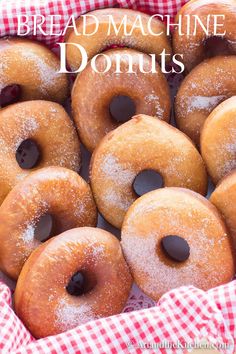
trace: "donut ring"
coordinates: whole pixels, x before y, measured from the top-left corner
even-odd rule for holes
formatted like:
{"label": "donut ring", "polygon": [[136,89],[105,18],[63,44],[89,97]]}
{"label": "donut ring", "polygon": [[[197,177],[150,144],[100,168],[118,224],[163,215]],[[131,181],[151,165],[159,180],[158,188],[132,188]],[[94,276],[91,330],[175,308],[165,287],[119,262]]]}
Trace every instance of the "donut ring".
{"label": "donut ring", "polygon": [[10,105],[0,111],[0,204],[9,192],[15,185],[32,171],[32,169],[22,169],[16,159],[16,152],[23,142],[29,139],[35,142],[40,150],[40,160],[35,164],[35,169],[52,165],[57,166],[57,165],[78,171],[80,167],[80,146],[76,131],[69,117],[62,106],[56,103],[47,101],[29,101]]}
{"label": "donut ring", "polygon": [[[190,70],[205,59],[206,59],[205,44],[207,39],[214,36],[214,21],[208,16],[213,15],[224,15],[224,26],[225,34],[223,37],[228,43],[230,54],[236,54],[236,30],[235,26],[236,16],[236,0],[219,0],[215,2],[211,0],[193,0],[186,3],[177,14],[175,23],[178,23],[181,16],[181,36],[178,29],[176,26],[173,36],[173,46],[174,52],[183,54],[183,58],[182,61],[188,72]],[[199,17],[204,27],[208,29],[208,34],[204,31],[202,27],[198,25],[195,34],[194,29],[195,25],[193,19],[193,15]],[[191,34],[188,36],[187,27]],[[189,18],[191,19],[189,24]]]}
{"label": "donut ring", "polygon": [[212,181],[216,184],[228,173],[236,167],[236,162],[235,158],[236,150],[236,96],[235,96],[228,99],[215,108],[206,120],[201,133],[201,150],[202,156],[207,166],[208,172],[211,177]]}
{"label": "donut ring", "polygon": [[55,222],[57,234],[69,229],[82,226],[95,226],[97,219],[97,212],[89,185],[75,172],[61,167],[45,167],[32,173],[13,188],[4,201],[0,208],[0,269],[13,279],[17,279],[24,263],[34,249],[39,246],[41,242],[34,238],[35,227],[39,219],[44,215],[48,213],[53,216]]}
{"label": "donut ring", "polygon": [[[153,19],[151,28],[154,33],[163,33],[158,36],[152,35],[152,34],[148,27],[148,23],[152,17],[141,12],[128,9],[106,8],[92,11],[86,15],[93,16],[86,19],[86,33],[93,33],[95,29],[95,22],[94,17],[96,18],[99,24],[98,30],[92,36],[83,35],[83,18],[81,15],[76,21],[77,32],[81,34],[76,36],[76,32],[72,29],[67,30],[65,37],[65,43],[72,43],[81,45],[86,51],[88,59],[90,59],[112,45],[116,45],[124,47],[129,47],[140,51],[149,54],[151,53],[157,55],[159,61],[161,52],[165,49],[167,54],[166,61],[170,60],[172,49],[168,38],[166,35],[166,29],[165,24],[158,20],[157,18]],[[67,61],[72,70],[76,71],[81,64],[82,60],[81,52],[73,45],[67,47]],[[135,23],[138,17],[146,34],[145,36],[140,28],[132,29]],[[117,35],[112,26],[110,26],[110,20],[111,16],[117,28],[120,28]],[[123,18],[127,18],[127,22],[126,26],[121,26]],[[132,35],[127,35],[126,33],[132,33]]]}
{"label": "donut ring", "polygon": [[236,94],[236,56],[221,57],[215,57],[207,60],[195,67],[187,76],[182,83],[177,94],[175,102],[175,115],[178,128],[188,135],[196,144],[200,144],[200,133],[203,125],[207,117],[218,104],[230,97]]}
{"label": "donut ring", "polygon": [[[157,301],[165,293],[174,288],[186,285],[191,285],[206,290],[230,281],[234,275],[234,264],[231,243],[224,224],[215,207],[206,199],[200,195],[187,189],[177,188],[164,188],[142,195],[129,209],[125,217],[122,227],[121,245],[132,275],[136,283],[148,296]],[[176,261],[163,251],[163,240],[169,235],[176,235],[185,240],[190,248],[189,257],[183,261]],[[171,251],[179,252],[180,243],[171,245],[176,247]]]}
{"label": "donut ring", "polygon": [[[119,123],[113,119],[110,113],[109,105],[113,98],[117,96],[122,95],[130,97],[135,104],[137,114],[141,113],[155,116],[169,122],[170,111],[171,105],[169,88],[166,80],[160,69],[159,65],[156,63],[156,73],[142,73],[139,69],[139,65],[138,61],[139,55],[142,55],[144,64],[144,71],[150,70],[152,63],[151,57],[131,49],[116,49],[107,51],[106,54],[110,59],[112,66],[108,72],[103,74],[95,72],[89,63],[86,68],[77,78],[74,84],[72,94],[72,103],[73,117],[78,128],[80,137],[85,146],[92,152],[104,135],[119,125]],[[115,63],[117,55],[121,56],[120,74],[115,74]],[[104,57],[99,57],[97,61],[97,66],[98,70],[102,70],[106,61]],[[132,58],[132,64],[133,73],[127,73],[129,66],[129,58]]]}
{"label": "donut ring", "polygon": [[56,55],[43,45],[39,43],[26,39],[10,38],[0,39],[0,92],[9,85],[15,84],[20,85],[21,93],[20,100],[22,101],[40,99],[53,101],[63,103],[68,96],[69,92],[69,83],[66,74],[58,73],[60,65],[60,62]]}
{"label": "donut ring", "polygon": [[90,175],[91,185],[96,203],[99,210],[106,220],[114,226],[120,228],[122,224],[125,213],[137,197],[132,187],[132,184],[136,176],[142,171],[151,169],[157,172],[162,176],[164,186],[177,186],[189,188],[204,194],[206,193],[207,183],[207,177],[203,161],[197,150],[189,139],[175,128],[164,122],[155,118],[143,115],[138,115],[105,136],[93,154],[90,167]]}
{"label": "donut ring", "polygon": [[236,246],[236,218],[235,214],[236,192],[236,171],[234,170],[222,179],[219,183],[216,188],[211,195],[210,200],[217,208],[220,211],[224,218],[229,231],[232,238],[234,242],[234,246]]}
{"label": "donut ring", "polygon": [[[127,300],[132,282],[128,267],[123,256],[119,241],[111,234],[104,230],[96,228],[83,227],[68,231],[44,243],[33,252],[25,264],[18,280],[15,295],[15,308],[17,314],[36,338],[44,337],[60,333],[92,320],[113,315],[121,312]],[[66,289],[67,285],[74,273],[80,271],[87,272],[87,281],[91,276],[96,279],[96,285],[88,292],[80,296],[74,296],[69,294]]]}

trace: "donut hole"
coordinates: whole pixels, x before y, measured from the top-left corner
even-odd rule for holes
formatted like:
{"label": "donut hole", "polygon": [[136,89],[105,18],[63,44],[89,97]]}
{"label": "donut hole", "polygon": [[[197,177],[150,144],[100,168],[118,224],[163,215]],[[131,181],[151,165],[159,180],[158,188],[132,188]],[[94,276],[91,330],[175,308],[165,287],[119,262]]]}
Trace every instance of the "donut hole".
{"label": "donut hole", "polygon": [[219,36],[213,36],[208,38],[207,38],[204,43],[205,53],[206,58],[210,58],[219,55],[227,55],[232,54],[232,49],[231,51],[230,45],[227,40],[223,37]]}
{"label": "donut hole", "polygon": [[73,274],[66,287],[66,290],[70,295],[75,296],[80,296],[85,294],[91,291],[96,285],[96,280],[95,275],[90,272],[85,271],[87,270],[80,270]]}
{"label": "donut hole", "polygon": [[111,100],[109,106],[109,111],[112,118],[112,119],[116,121],[116,122],[123,123],[129,120],[135,115],[136,111],[136,106],[134,100],[128,96],[124,95],[115,95]]}
{"label": "donut hole", "polygon": [[160,261],[161,261],[165,264],[171,267],[180,267],[184,266],[186,261],[187,261],[190,256],[190,248],[188,243],[186,239],[181,237],[177,235],[166,235],[161,238],[158,242],[156,246],[156,253]]}
{"label": "donut hole", "polygon": [[41,242],[44,242],[53,236],[57,235],[56,234],[55,226],[55,222],[53,216],[50,214],[43,214],[45,215],[41,216],[37,223],[36,222],[34,233],[34,238]]}
{"label": "donut hole", "polygon": [[7,105],[15,103],[19,101],[21,97],[21,89],[20,85],[14,84],[4,87],[0,92],[0,105],[2,108],[7,106]]}
{"label": "donut hole", "polygon": [[140,172],[135,178],[133,182],[133,189],[137,196],[141,196],[153,190],[160,188],[162,188],[164,184],[162,176],[157,172],[156,171],[151,169],[147,169]]}
{"label": "donut hole", "polygon": [[35,167],[39,164],[41,156],[41,153],[40,148],[36,142],[32,139],[27,139],[23,141],[22,141],[20,145],[18,147],[16,151],[16,160],[20,168],[25,169],[31,169]]}

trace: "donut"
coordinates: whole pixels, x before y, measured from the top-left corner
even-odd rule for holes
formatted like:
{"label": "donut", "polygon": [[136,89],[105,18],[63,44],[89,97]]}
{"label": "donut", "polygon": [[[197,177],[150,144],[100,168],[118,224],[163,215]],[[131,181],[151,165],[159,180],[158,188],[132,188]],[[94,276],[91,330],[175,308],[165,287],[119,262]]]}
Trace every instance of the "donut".
{"label": "donut", "polygon": [[[222,52],[236,54],[236,30],[235,26],[236,16],[236,0],[219,0],[214,2],[211,0],[193,0],[186,3],[177,14],[175,22],[181,24],[181,30],[177,25],[173,33],[173,48],[174,52],[183,54],[183,58],[182,61],[188,72],[208,56],[207,45],[210,38],[218,39],[218,41],[213,42],[212,45],[220,48]],[[217,23],[224,23],[223,28],[215,27],[214,20],[214,16],[221,16],[224,15],[224,18],[219,19]],[[226,33],[222,36],[216,36],[215,33]],[[201,24],[196,22],[196,18],[200,18]],[[223,38],[226,43],[227,44],[221,43]],[[210,45],[208,49],[212,49]]]}
{"label": "donut", "polygon": [[[106,52],[106,56],[110,58],[112,65],[109,71],[103,74],[95,72],[90,64],[78,75],[73,87],[72,94],[72,103],[73,117],[78,129],[80,137],[85,146],[91,151],[93,151],[102,138],[107,133],[118,126],[123,120],[127,120],[136,114],[142,113],[154,116],[169,122],[171,105],[169,89],[167,82],[158,64],[155,65],[156,73],[141,73],[138,60],[140,54],[143,58],[145,72],[151,69],[152,63],[151,57],[132,49],[114,49]],[[102,56],[97,59],[97,67],[100,71],[106,64],[106,59]],[[121,57],[120,74],[115,73],[117,56]],[[132,63],[132,73],[128,73],[130,60]]]}
{"label": "donut", "polygon": [[210,197],[210,201],[216,206],[223,216],[231,236],[234,242],[234,246],[236,246],[236,217],[235,213],[236,193],[236,171],[234,170],[224,177],[218,184],[213,192]]}
{"label": "donut", "polygon": [[62,106],[56,103],[47,101],[38,100],[36,101],[30,101],[22,102],[7,106],[0,111],[0,204],[2,202],[11,189],[34,169],[40,168],[53,165],[57,165],[78,171],[80,167],[80,146],[76,131],[69,117]]}
{"label": "donut", "polygon": [[212,181],[216,184],[227,174],[231,171],[236,168],[236,162],[235,158],[236,150],[236,96],[233,96],[225,101],[215,108],[206,120],[203,126],[201,136],[201,150],[202,156],[206,164],[208,172],[211,177]]}
{"label": "donut", "polygon": [[110,233],[101,229],[89,227],[82,227],[67,231],[56,237],[49,240],[40,246],[34,251],[26,262],[19,277],[15,293],[15,309],[17,314],[33,335],[37,338],[53,335],[63,332],[89,321],[119,313],[123,310],[131,288],[132,280],[128,267],[123,256],[119,241]]}
{"label": "donut", "polygon": [[127,212],[122,226],[121,243],[124,254],[134,280],[144,293],[157,301],[165,293],[172,289],[186,285],[192,285],[204,290],[229,282],[234,277],[234,265],[231,240],[227,233],[225,225],[216,208],[206,199],[197,193],[183,188],[169,187],[147,193],[134,202]]}
{"label": "donut", "polygon": [[97,219],[97,211],[89,185],[74,171],[61,167],[46,167],[33,172],[13,188],[0,207],[0,269],[11,278],[17,279],[24,263],[34,249],[42,243],[34,237],[36,226],[40,219],[45,215],[51,215],[54,223],[54,233],[55,235],[72,228],[83,226],[95,226]]}
{"label": "donut", "polygon": [[[170,42],[166,34],[166,25],[159,20],[141,12],[128,9],[106,8],[92,11],[87,14],[86,22],[82,15],[77,19],[75,24],[76,30],[72,28],[68,29],[65,36],[65,43],[67,43],[66,54],[67,62],[73,71],[78,70],[82,61],[81,51],[75,46],[78,44],[83,47],[87,54],[88,60],[113,45],[132,48],[148,54],[155,54],[158,61],[164,49],[166,54],[166,62],[170,61],[171,53],[172,52]],[[88,33],[93,35],[86,35],[84,32]],[[96,22],[98,26],[96,29]]]}
{"label": "donut", "polygon": [[236,94],[236,56],[222,56],[220,57],[216,57],[206,60],[193,69],[184,79],[178,91],[175,102],[175,115],[177,127],[189,136],[196,144],[200,144],[200,133],[203,125],[207,117],[218,104],[230,97]]}
{"label": "donut", "polygon": [[2,38],[0,41],[0,106],[4,106],[8,103],[8,97],[6,97],[7,88],[13,85],[18,85],[20,90],[18,99],[19,101],[36,100],[45,100],[54,101],[59,103],[63,103],[69,94],[69,84],[66,74],[58,73],[60,65],[59,58],[45,46],[39,43],[27,39],[13,38]]}
{"label": "donut", "polygon": [[134,191],[133,186],[135,179],[142,171],[149,170],[157,171],[162,177],[164,186],[173,186],[190,188],[205,195],[207,187],[207,177],[203,161],[197,150],[189,139],[175,128],[164,122],[158,119],[144,115],[138,115],[114,130],[105,136],[93,153],[90,168],[90,179],[95,201],[99,210],[106,220],[114,226],[120,229],[125,214],[129,207],[136,199],[137,195]]}

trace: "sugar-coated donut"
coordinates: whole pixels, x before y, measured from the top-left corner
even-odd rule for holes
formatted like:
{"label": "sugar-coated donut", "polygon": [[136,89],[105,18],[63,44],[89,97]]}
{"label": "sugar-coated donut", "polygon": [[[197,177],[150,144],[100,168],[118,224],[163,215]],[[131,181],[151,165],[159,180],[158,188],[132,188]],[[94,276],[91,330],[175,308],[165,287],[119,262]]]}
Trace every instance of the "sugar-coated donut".
{"label": "sugar-coated donut", "polygon": [[[173,34],[173,44],[174,52],[177,53],[183,54],[182,62],[184,63],[186,69],[189,71],[207,57],[206,54],[205,45],[206,41],[216,33],[223,33],[225,30],[225,34],[223,37],[228,43],[229,50],[232,54],[236,54],[236,29],[235,25],[236,17],[236,0],[220,0],[216,1],[208,0],[193,0],[186,3],[180,10],[176,17],[176,23],[181,23],[181,31],[177,26]],[[214,16],[222,16],[223,14],[224,18],[219,19],[218,23],[224,23],[223,28],[215,27],[214,22]],[[194,20],[198,17],[202,24],[198,23],[197,26]],[[207,33],[202,27],[207,28]]]}
{"label": "sugar-coated donut", "polygon": [[133,118],[105,136],[94,152],[91,160],[90,173],[91,185],[96,203],[100,211],[107,221],[120,229],[124,216],[129,207],[137,197],[133,189],[132,184],[136,176],[142,171],[151,169],[157,172],[162,176],[164,186],[173,186],[190,188],[205,195],[207,186],[207,177],[203,161],[197,150],[190,140],[182,133],[165,122],[155,118],[143,115],[138,115]]}
{"label": "sugar-coated donut", "polygon": [[[96,319],[113,315],[121,312],[127,300],[132,283],[132,279],[122,253],[119,241],[111,234],[104,230],[96,228],[84,227],[67,231],[43,244],[35,250],[25,264],[18,280],[15,295],[15,309],[17,314],[36,338],[44,337],[66,331],[84,323]],[[68,289],[68,285],[71,281],[75,282]]]}
{"label": "sugar-coated donut", "polygon": [[188,135],[195,143],[199,144],[201,129],[206,119],[211,112],[219,103],[236,94],[236,56],[223,56],[219,57],[214,57],[203,62],[193,69],[187,76],[182,83],[177,94],[175,104],[175,109],[176,121],[178,128]]}
{"label": "sugar-coated donut", "polygon": [[[171,106],[169,88],[166,80],[158,64],[156,64],[156,73],[141,73],[138,60],[140,54],[142,55],[144,64],[144,72],[150,70],[152,63],[151,57],[132,49],[114,49],[106,52],[106,56],[110,58],[112,65],[109,71],[103,74],[94,72],[89,62],[86,68],[77,78],[73,87],[72,96],[72,101],[73,117],[78,128],[80,137],[85,146],[92,152],[104,135],[119,125],[119,124],[112,116],[110,112],[110,104],[114,97],[125,96],[131,98],[135,105],[135,114],[141,113],[155,116],[169,122],[170,110]],[[120,74],[115,73],[116,68],[115,61],[117,55],[121,57]],[[97,66],[101,71],[104,66],[106,61],[104,57],[99,57],[97,61]],[[128,73],[130,60],[132,60],[132,73]]]}
{"label": "sugar-coated donut", "polygon": [[[166,34],[166,25],[156,18],[151,20],[151,16],[141,12],[128,9],[107,8],[93,11],[89,13],[86,21],[85,28],[87,34],[94,33],[90,36],[83,34],[84,28],[84,22],[82,16],[77,19],[76,24],[77,32],[81,35],[77,35],[75,31],[70,28],[67,32],[65,38],[65,43],[73,43],[81,45],[85,50],[89,59],[90,59],[108,47],[115,45],[133,48],[145,53],[158,55],[157,60],[160,59],[160,55],[165,48],[167,54],[166,61],[168,61],[172,52],[170,42]],[[73,45],[67,45],[66,53],[68,63],[73,70],[77,70],[81,64],[82,58],[80,50]],[[96,31],[96,21],[99,25]],[[142,26],[139,26],[141,22]],[[160,34],[158,36],[154,34]]]}
{"label": "sugar-coated donut", "polygon": [[62,103],[67,97],[69,93],[69,84],[66,74],[58,73],[60,65],[59,58],[45,46],[39,43],[27,39],[13,38],[4,38],[0,40],[0,92],[5,88],[10,85],[16,84],[20,86],[21,91],[20,100],[26,100],[43,99]]}
{"label": "sugar-coated donut", "polygon": [[150,297],[157,301],[166,291],[185,285],[193,285],[204,290],[217,286],[232,280],[234,273],[234,264],[232,252],[232,245],[224,223],[216,208],[206,199],[200,195],[187,189],[177,188],[163,188],[146,194],[135,201],[126,214],[122,228],[121,243],[125,258],[129,266],[134,280],[141,289]]}
{"label": "sugar-coated donut", "polygon": [[97,219],[97,211],[89,185],[75,172],[65,168],[59,167],[45,167],[32,173],[14,187],[3,202],[0,208],[0,269],[13,279],[17,279],[24,263],[34,249],[39,246],[41,242],[34,237],[35,228],[37,223],[43,215],[48,214],[52,215],[55,224],[56,234],[72,228],[83,226],[95,226]]}
{"label": "sugar-coated donut", "polygon": [[[57,166],[57,165],[78,171],[80,166],[80,146],[76,131],[69,117],[62,106],[53,102],[37,100],[39,101],[32,101],[22,102],[12,105],[0,110],[0,204],[12,187],[25,177],[32,170],[29,168],[39,168],[47,166]],[[24,142],[28,142],[39,151],[31,151],[29,147],[24,147]],[[28,158],[37,158],[28,165],[21,164]]]}
{"label": "sugar-coated donut", "polygon": [[213,192],[210,197],[210,201],[216,206],[223,216],[225,220],[226,224],[233,239],[235,247],[236,245],[236,216],[235,212],[236,198],[236,171],[234,170],[222,179],[216,187],[216,188]]}
{"label": "sugar-coated donut", "polygon": [[201,138],[201,150],[202,156],[207,166],[208,172],[211,177],[212,181],[216,184],[229,172],[236,168],[236,161],[235,157],[236,153],[236,96],[233,96],[220,104],[215,108],[206,120],[202,129]]}

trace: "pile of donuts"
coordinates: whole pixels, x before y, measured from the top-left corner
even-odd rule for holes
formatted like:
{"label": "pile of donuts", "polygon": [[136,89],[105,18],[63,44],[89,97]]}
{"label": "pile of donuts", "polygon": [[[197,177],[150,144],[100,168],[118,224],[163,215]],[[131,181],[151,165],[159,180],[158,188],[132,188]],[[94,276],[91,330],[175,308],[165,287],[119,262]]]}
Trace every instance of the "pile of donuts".
{"label": "pile of donuts", "polygon": [[[42,44],[22,38],[4,38],[0,39],[0,245],[0,270],[17,282],[14,298],[14,307],[17,314],[36,338],[57,334],[94,319],[122,312],[133,282],[146,294],[156,301],[166,292],[179,286],[191,284],[205,290],[233,280],[235,270],[234,263],[236,232],[236,96],[236,32],[235,21],[236,5],[234,0],[208,1],[192,0],[180,10],[180,14],[204,15],[211,13],[225,13],[230,53],[206,59],[206,38],[200,33],[194,37],[173,33],[172,44],[165,34],[159,37],[146,36],[144,40],[138,28],[128,39],[124,34],[104,36],[107,23],[105,13],[111,13],[118,28],[124,14],[131,21],[136,14],[142,15],[143,23],[149,19],[148,15],[125,9],[103,9],[92,12],[102,24],[102,29],[95,38],[75,35],[74,31],[68,31],[64,41],[83,45],[90,59],[104,50],[113,63],[118,53],[122,56],[121,65],[122,73],[114,75],[113,64],[109,71],[101,74],[93,71],[90,64],[76,77],[71,94],[72,119],[64,108],[70,92],[68,75],[58,72],[59,58]],[[167,80],[156,62],[156,72],[141,72],[135,65],[133,74],[125,72],[130,55],[134,60],[140,52],[144,54],[144,69],[150,66],[150,52],[159,55],[164,50],[184,53],[184,62],[187,72],[178,90],[174,104],[176,127],[170,124],[171,108],[171,96]],[[162,177],[162,188],[141,192],[137,188],[139,176],[150,171]],[[80,140],[91,153],[89,184],[79,175],[81,164]],[[96,227],[98,212],[113,226],[121,230],[121,242],[108,231]],[[67,51],[67,60],[70,67],[77,67],[80,58],[74,45]],[[47,238],[42,240],[38,237],[42,220],[47,220]],[[208,175],[216,187],[207,200]],[[104,67],[104,58],[100,55],[96,65]],[[82,23],[80,18],[75,22],[79,33]],[[157,20],[156,25],[161,27],[165,25]],[[89,21],[86,26],[94,26]]]}

